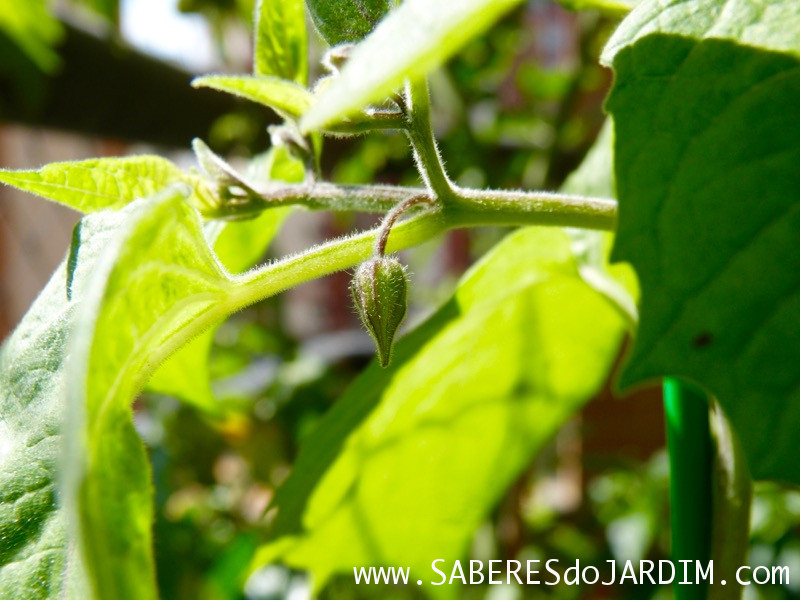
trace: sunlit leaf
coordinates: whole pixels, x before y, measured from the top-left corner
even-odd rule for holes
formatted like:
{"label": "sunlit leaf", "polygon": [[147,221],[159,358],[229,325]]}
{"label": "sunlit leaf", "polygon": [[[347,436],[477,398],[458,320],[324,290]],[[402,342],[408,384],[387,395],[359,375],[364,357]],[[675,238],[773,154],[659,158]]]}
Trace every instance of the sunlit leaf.
{"label": "sunlit leaf", "polygon": [[307,39],[303,0],[259,0],[257,4],[254,61],[254,74],[258,76],[272,76],[293,81],[302,86],[307,84],[308,74]]}
{"label": "sunlit leaf", "polygon": [[307,131],[321,128],[335,121],[351,115],[371,102],[381,100],[400,87],[404,79],[419,79],[453,55],[463,44],[486,29],[520,0],[463,0],[456,2],[432,2],[428,0],[407,0],[381,21],[372,33],[359,43],[341,72],[321,94],[313,109],[303,118],[302,127]]}
{"label": "sunlit leaf", "polygon": [[431,581],[430,561],[440,557],[462,558],[474,532],[508,486],[549,438],[602,384],[615,357],[625,326],[624,318],[605,299],[581,280],[568,235],[557,229],[530,229],[521,230],[506,239],[463,279],[454,297],[426,322],[397,343],[392,364],[385,370],[374,364],[356,381],[306,441],[290,478],[279,491],[274,504],[278,510],[273,541],[259,552],[258,564],[278,559],[292,566],[312,570],[319,585],[334,572],[352,572],[353,566],[400,565],[411,567],[411,580]]}
{"label": "sunlit leaf", "polygon": [[152,503],[149,463],[142,443],[131,421],[131,402],[160,360],[157,354],[170,342],[187,334],[187,326],[199,320],[218,321],[217,308],[230,293],[233,284],[206,244],[198,214],[181,196],[172,194],[136,202],[128,216],[126,227],[110,245],[100,263],[86,265],[78,249],[78,270],[92,268],[91,277],[78,279],[86,288],[77,292],[82,298],[70,337],[70,357],[66,378],[67,407],[67,456],[65,478],[66,501],[95,598],[128,598],[142,600],[156,597],[151,535]]}
{"label": "sunlit leaf", "polygon": [[246,76],[209,75],[197,78],[192,81],[192,85],[197,88],[205,87],[232,94],[271,108],[280,114],[294,117],[298,117],[305,113],[311,106],[313,102],[313,96],[303,87],[293,82],[270,76]]}
{"label": "sunlit leaf", "polygon": [[0,170],[0,182],[37,195],[85,213],[89,213],[107,209],[117,209],[138,198],[147,197],[175,183],[185,183],[190,186],[200,203],[209,203],[209,192],[197,177],[185,173],[168,160],[157,156],[131,156],[133,157],[93,159],[75,162],[51,163],[37,170]]}
{"label": "sunlit leaf", "polygon": [[[233,310],[234,283],[209,249],[198,215],[182,195],[167,191],[155,198],[135,201],[116,211],[104,211],[84,218],[76,232],[69,261],[65,261],[15,332],[4,345],[0,357],[0,519],[0,597],[18,600],[53,598],[152,598],[156,596],[151,550],[152,499],[149,467],[142,443],[132,426],[130,404],[154,367],[165,358],[162,352],[203,329],[202,321],[212,326]],[[242,248],[242,254],[231,257],[230,267],[242,268],[242,260],[253,260],[253,249],[228,240],[227,249]],[[298,171],[282,163],[275,171],[285,174]],[[58,471],[66,492],[60,495],[55,484]],[[67,431],[67,461],[60,457]],[[66,389],[70,408],[63,404]]]}
{"label": "sunlit leaf", "polygon": [[65,597],[86,598],[87,594],[81,583],[80,557],[69,547],[67,521],[62,509],[55,476],[60,463],[62,441],[64,362],[68,354],[67,340],[91,270],[88,266],[100,260],[123,228],[131,210],[125,209],[118,212],[106,212],[84,218],[82,227],[85,237],[80,249],[84,267],[78,268],[71,279],[75,290],[67,301],[67,262],[62,263],[22,321],[0,350],[0,497],[0,597],[11,600],[40,600]]}
{"label": "sunlit leaf", "polygon": [[767,3],[754,0],[742,0],[732,4],[723,0],[641,0],[637,6],[619,26],[603,51],[602,60],[609,65],[621,49],[652,33],[667,33],[702,39],[712,38],[733,40],[742,45],[800,54],[800,12],[796,0],[771,0]]}

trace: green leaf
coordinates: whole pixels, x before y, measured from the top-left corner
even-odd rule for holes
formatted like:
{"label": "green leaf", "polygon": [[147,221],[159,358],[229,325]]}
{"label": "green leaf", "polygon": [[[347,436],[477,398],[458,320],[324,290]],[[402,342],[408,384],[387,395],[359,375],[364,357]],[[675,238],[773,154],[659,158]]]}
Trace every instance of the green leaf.
{"label": "green leaf", "polygon": [[335,572],[350,572],[354,566],[399,565],[411,567],[411,578],[429,582],[433,558],[461,559],[474,532],[504,491],[551,436],[603,383],[616,355],[625,326],[623,317],[600,295],[581,280],[569,237],[559,229],[526,228],[509,236],[464,277],[454,297],[422,325],[397,343],[392,364],[383,370],[375,362],[356,381],[306,440],[292,473],[273,501],[278,510],[271,543],[259,550],[258,565],[279,559],[292,566],[312,570],[317,586]]}
{"label": "green leaf", "polygon": [[156,597],[151,535],[152,497],[149,463],[141,440],[132,425],[131,402],[163,357],[166,348],[175,346],[204,324],[216,324],[224,314],[219,312],[235,286],[205,242],[198,213],[179,195],[169,194],[133,204],[124,230],[120,232],[97,264],[87,266],[78,249],[78,270],[92,268],[91,276],[81,279],[86,288],[78,292],[82,298],[70,338],[65,388],[67,397],[66,457],[64,479],[65,501],[93,591],[92,597],[145,600]]}
{"label": "green leaf", "polygon": [[344,43],[357,42],[371,32],[378,22],[393,6],[395,0],[340,0],[334,3],[327,0],[306,0],[314,24],[324,39],[332,46]]}
{"label": "green leaf", "polygon": [[192,81],[192,86],[196,88],[205,87],[235,95],[271,108],[282,116],[299,117],[307,111],[313,105],[314,99],[311,93],[303,87],[293,82],[270,76],[245,76],[209,75],[196,78]]}
{"label": "green leaf", "polygon": [[615,55],[623,48],[652,33],[667,33],[701,39],[730,39],[740,44],[796,54],[800,53],[800,11],[796,0],[770,0],[766,2],[754,0],[742,0],[732,3],[721,0],[648,0],[640,2],[637,6],[621,24],[603,50],[602,61],[610,65]]}
{"label": "green leaf", "polygon": [[[215,328],[204,332],[165,361],[157,370],[147,385],[148,390],[177,397],[211,413],[218,413],[219,407],[213,395],[208,364]],[[257,218],[245,221],[221,222],[212,222],[206,225],[206,237],[213,246],[218,259],[230,273],[237,274],[249,269],[261,258],[283,222],[292,209],[288,207],[266,210]],[[276,181],[301,182],[304,176],[304,167],[301,161],[293,157],[285,147],[273,147],[259,164],[266,177],[258,178]]]}
{"label": "green leaf", "polygon": [[[196,211],[181,197],[170,192],[165,196],[132,202],[118,211],[104,211],[84,218],[76,231],[69,262],[65,261],[0,352],[0,544],[0,597],[15,600],[55,598],[155,598],[150,532],[152,499],[149,468],[142,444],[132,425],[130,403],[153,367],[164,359],[165,348],[179,346],[181,337],[215,323],[237,308],[234,284],[208,247]],[[219,235],[229,268],[239,270],[255,258],[255,248],[267,233],[251,231],[252,237]],[[268,161],[268,171],[286,178],[304,172],[285,153],[275,152]],[[61,455],[63,430],[67,429],[67,461]],[[54,484],[58,471],[67,492],[61,495]],[[64,390],[69,392],[69,410],[65,405]],[[90,594],[86,581],[87,575],[95,590]],[[268,231],[270,226],[266,218],[259,224]],[[75,544],[76,537],[81,540],[82,552]]]}
{"label": "green leaf", "polygon": [[60,23],[49,11],[45,0],[27,0],[23,2],[16,0],[0,0],[0,32],[5,33],[43,72],[51,72],[58,67],[60,60],[53,47],[63,35],[63,29]]}
{"label": "green leaf", "polygon": [[258,76],[271,76],[294,81],[303,87],[307,84],[308,74],[307,38],[303,0],[259,0],[257,4],[254,61],[254,74]]}
{"label": "green leaf", "polygon": [[83,218],[81,230],[84,236],[80,249],[82,263],[72,277],[74,291],[67,302],[67,262],[63,262],[19,325],[0,349],[0,503],[0,597],[11,600],[42,600],[50,598],[86,598],[85,588],[81,584],[80,558],[69,544],[67,523],[55,481],[62,447],[61,426],[64,415],[63,389],[65,381],[64,372],[68,336],[93,264],[100,260],[126,223],[131,209],[124,209],[118,212],[107,212]]}
{"label": "green leaf", "polygon": [[595,10],[613,16],[622,16],[628,13],[634,8],[639,0],[558,0],[559,4],[570,10],[582,11]]}
{"label": "green leaf", "polygon": [[432,2],[428,0],[406,0],[386,17],[371,34],[358,45],[340,73],[320,95],[315,105],[303,119],[301,124],[304,131],[319,129],[335,121],[351,115],[374,101],[382,100],[401,86],[405,78],[415,80],[424,76],[451,56],[467,41],[485,30],[520,0],[463,0],[456,2]]}
{"label": "green leaf", "polygon": [[150,196],[172,184],[183,182],[190,186],[199,206],[211,202],[210,193],[197,177],[185,173],[169,161],[161,157],[144,155],[121,158],[104,158],[73,162],[52,163],[37,170],[0,170],[0,182],[37,195],[84,213],[89,213],[107,209],[118,209],[136,199]]}
{"label": "green leaf", "polygon": [[[616,138],[616,176],[620,206],[618,235],[613,257],[633,263],[642,287],[641,325],[620,384],[628,386],[665,375],[680,376],[699,382],[719,400],[739,436],[753,476],[800,482],[800,464],[796,459],[796,442],[800,421],[800,256],[796,247],[800,234],[800,62],[798,55],[800,3],[772,2],[760,13],[748,2],[711,4],[706,1],[672,2],[659,13],[660,2],[645,2],[632,13],[606,51],[614,59],[615,85],[607,104],[614,117]],[[641,34],[656,27],[674,34]],[[689,14],[703,27],[687,26]],[[757,47],[786,49],[780,54]]]}
{"label": "green leaf", "polygon": [[102,16],[113,24],[117,23],[119,16],[119,0],[78,0],[79,3],[84,5],[97,14]]}

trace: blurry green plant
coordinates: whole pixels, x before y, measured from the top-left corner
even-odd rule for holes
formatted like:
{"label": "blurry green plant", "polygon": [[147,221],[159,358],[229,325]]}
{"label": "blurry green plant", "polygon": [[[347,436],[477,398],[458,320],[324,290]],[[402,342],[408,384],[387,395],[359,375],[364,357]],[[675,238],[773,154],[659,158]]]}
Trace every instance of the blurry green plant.
{"label": "blurry green plant", "polygon": [[[794,440],[800,425],[800,308],[799,201],[800,179],[800,7],[792,0],[776,0],[764,11],[719,0],[644,0],[623,20],[601,55],[616,77],[606,105],[612,117],[590,154],[559,192],[495,190],[457,185],[445,169],[432,128],[427,76],[518,4],[513,0],[369,2],[308,3],[322,37],[337,44],[322,59],[325,74],[309,87],[306,24],[301,0],[263,0],[256,5],[253,75],[208,75],[193,82],[268,106],[284,120],[270,130],[272,147],[241,173],[196,139],[198,169],[186,173],[159,156],[143,156],[53,164],[34,171],[0,171],[0,181],[88,213],[76,227],[68,256],[1,351],[0,368],[0,597],[150,599],[158,596],[152,531],[154,499],[174,518],[156,521],[156,534],[184,541],[169,547],[200,556],[212,573],[193,592],[209,598],[232,597],[252,570],[277,563],[312,573],[312,589],[335,596],[338,575],[365,565],[403,566],[427,574],[433,559],[462,557],[497,502],[551,437],[605,383],[626,332],[636,337],[621,380],[626,387],[665,376],[693,380],[713,400],[715,428],[714,522],[706,534],[720,573],[744,557],[741,531],[747,532],[748,472],[756,478],[800,483]],[[390,365],[371,364],[314,423],[292,421],[301,447],[287,480],[284,468],[260,476],[276,486],[266,543],[260,537],[260,494],[237,456],[197,456],[198,479],[227,484],[222,499],[202,487],[165,499],[171,477],[165,457],[154,452],[151,464],[141,438],[161,435],[141,422],[135,430],[131,405],[142,389],[178,398],[194,409],[149,399],[164,419],[192,419],[198,439],[215,431],[234,445],[243,424],[230,404],[216,400],[208,361],[215,328],[236,312],[297,285],[369,260],[378,238],[381,256],[418,245],[454,228],[523,225],[482,256],[441,307],[382,354]],[[329,183],[322,178],[323,139],[374,132],[403,132],[410,142],[422,186]],[[315,211],[388,213],[383,226],[251,269],[295,206]],[[622,486],[611,478],[592,485],[598,518],[610,529],[638,528],[641,543],[635,547],[610,546],[613,557],[644,555],[658,539],[659,504],[644,492],[622,512],[612,505]],[[548,121],[510,121],[506,127],[488,128],[464,156],[452,157],[462,181],[499,177],[481,164],[481,146],[548,132]],[[298,385],[343,387],[333,372],[323,377],[299,356],[289,360],[271,383],[287,417]],[[555,95],[584,82],[524,74],[531,95]],[[571,529],[556,528],[550,550],[584,548],[588,556],[603,557]],[[256,470],[263,450],[286,468],[291,457],[278,439],[271,445],[239,450]],[[284,569],[270,566],[274,595],[310,583]],[[441,87],[472,92],[482,87],[457,70]],[[158,555],[164,594],[172,594],[170,556]],[[558,143],[570,147],[576,137],[559,114]],[[764,520],[757,531],[774,542],[785,530]],[[622,13],[625,3],[581,2],[582,6]],[[194,544],[190,524],[212,531],[203,545]],[[163,445],[185,455],[193,450],[170,438]],[[699,587],[678,597],[710,597],[716,592]],[[248,521],[248,534],[232,537],[236,520]],[[426,584],[421,590],[395,590],[398,596],[436,592]],[[481,61],[479,46],[455,61]],[[694,510],[684,497],[674,511]],[[558,597],[573,597],[579,591],[560,588]],[[281,346],[277,337],[252,342]],[[370,311],[386,300],[375,294]]]}

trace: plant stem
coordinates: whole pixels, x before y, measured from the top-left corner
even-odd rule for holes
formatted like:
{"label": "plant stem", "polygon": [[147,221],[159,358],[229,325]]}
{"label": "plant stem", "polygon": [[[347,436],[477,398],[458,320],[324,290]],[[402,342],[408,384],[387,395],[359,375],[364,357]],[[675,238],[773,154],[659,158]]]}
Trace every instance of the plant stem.
{"label": "plant stem", "polygon": [[[552,194],[516,192],[494,192],[485,199],[482,192],[478,201],[463,190],[456,189],[453,196],[464,201],[449,206],[432,208],[392,226],[385,251],[392,252],[420,244],[449,229],[490,225],[551,225],[583,227],[604,230],[613,230],[616,220],[616,201]],[[335,240],[315,247],[303,253],[264,266],[237,278],[239,284],[231,298],[236,310],[297,285],[350,267],[369,258],[382,231],[379,227],[368,232]],[[409,188],[423,193],[401,199],[417,204],[414,198],[426,197],[422,189]]]}
{"label": "plant stem", "polygon": [[[412,198],[429,198],[431,204],[437,204],[445,214],[447,228],[481,225],[515,225],[540,224],[606,230],[615,230],[617,205],[615,200],[541,191],[476,190],[456,187],[448,178],[437,147],[431,124],[427,81],[423,80],[406,85],[406,97],[398,100],[419,172],[428,189],[408,187],[372,185],[340,185],[310,180],[300,184],[269,183],[262,186],[249,185],[247,193],[239,197],[231,197],[216,205],[198,207],[206,218],[249,218],[270,207],[292,205],[301,205],[311,209],[351,212],[378,212],[389,213]],[[396,124],[399,113],[386,113],[387,121]]]}
{"label": "plant stem", "polygon": [[455,188],[445,204],[445,211],[449,216],[450,227],[482,225],[502,225],[537,224],[611,231],[615,231],[617,219],[617,204],[616,200],[561,193],[494,190],[478,190],[462,188]]}
{"label": "plant stem", "polygon": [[375,245],[375,255],[379,257],[384,256],[389,236],[394,225],[399,217],[405,212],[417,205],[425,205],[432,206],[433,200],[424,194],[409,198],[398,204],[387,214],[381,223],[378,236]]}
{"label": "plant stem", "polygon": [[[708,592],[708,585],[679,585],[684,580],[683,566],[687,565],[686,579],[695,583],[695,561],[702,561],[704,568],[710,559],[712,523],[712,449],[709,424],[709,405],[705,394],[690,384],[667,377],[663,385],[668,447],[670,460],[670,489],[672,548],[672,560],[676,568],[674,590],[675,600],[705,600]],[[683,559],[693,563],[680,563]]]}
{"label": "plant stem", "polygon": [[[357,235],[338,239],[315,247],[305,252],[262,267],[235,278],[237,284],[229,297],[224,313],[230,313],[305,282],[354,266],[370,257],[380,232],[379,228]],[[389,252],[401,250],[427,241],[446,230],[446,223],[440,211],[431,210],[396,224],[386,247]]]}
{"label": "plant stem", "polygon": [[243,218],[256,216],[266,209],[274,207],[296,205],[303,206],[312,210],[324,210],[336,212],[351,212],[384,213],[393,209],[397,204],[410,197],[425,193],[424,188],[383,185],[339,185],[326,182],[317,182],[294,184],[272,182],[264,185],[253,186],[258,196],[245,198],[239,203],[231,203],[220,207],[214,212],[200,210],[205,218]]}
{"label": "plant stem", "polygon": [[417,82],[407,84],[407,92],[409,123],[407,131],[412,147],[419,172],[434,197],[445,201],[454,193],[453,186],[445,171],[432,130],[430,115],[430,101],[427,80],[423,79]]}
{"label": "plant stem", "polygon": [[[585,228],[614,231],[616,225],[617,202],[613,199],[595,198],[571,194],[535,191],[476,190],[451,186],[444,210],[447,214],[449,227],[484,225],[518,225],[537,224]],[[324,182],[299,184],[273,183],[254,187],[259,196],[255,198],[242,199],[241,203],[233,202],[219,208],[199,207],[205,218],[243,218],[255,216],[267,208],[291,205],[300,205],[313,210],[325,210],[341,212],[364,212],[387,213],[409,198],[428,195],[424,188],[374,185],[338,185]]]}
{"label": "plant stem", "polygon": [[[478,190],[459,188],[449,180],[441,160],[431,126],[427,80],[407,84],[405,98],[399,102],[406,120],[406,128],[420,173],[428,189],[393,186],[345,186],[312,181],[301,184],[272,183],[252,190],[250,194],[218,208],[219,214],[203,216],[232,218],[252,216],[269,207],[301,204],[309,208],[337,211],[389,212],[382,226],[370,232],[330,242],[235,278],[237,282],[222,312],[231,312],[302,283],[352,266],[368,258],[372,245],[379,255],[419,244],[449,229],[487,225],[546,225],[576,227],[613,231],[616,227],[617,205],[616,200],[546,192]],[[417,206],[426,205],[432,208],[399,224],[394,223],[402,213]]]}

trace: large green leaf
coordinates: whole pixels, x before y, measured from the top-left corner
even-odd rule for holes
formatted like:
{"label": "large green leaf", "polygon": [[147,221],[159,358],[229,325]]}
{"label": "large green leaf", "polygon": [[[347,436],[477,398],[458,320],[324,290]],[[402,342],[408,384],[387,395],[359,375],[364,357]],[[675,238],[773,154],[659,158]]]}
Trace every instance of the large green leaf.
{"label": "large green leaf", "polygon": [[409,565],[412,579],[431,580],[430,562],[437,557],[461,558],[473,533],[506,488],[565,420],[595,393],[604,380],[616,354],[626,324],[611,304],[581,280],[568,235],[561,230],[528,228],[509,236],[463,279],[454,297],[425,323],[398,342],[392,365],[384,370],[374,363],[351,387],[306,441],[292,474],[273,502],[278,509],[273,541],[259,552],[258,564],[279,559],[292,566],[312,570],[318,585],[334,572],[350,572],[354,566]]}
{"label": "large green leaf", "polygon": [[[132,427],[130,404],[149,373],[163,358],[164,347],[176,347],[182,339],[202,329],[202,323],[212,325],[237,308],[231,304],[235,285],[208,247],[197,213],[180,194],[168,193],[152,200],[138,200],[117,211],[104,211],[84,218],[75,235],[69,261],[65,261],[0,353],[0,534],[0,597],[13,599],[74,598],[155,598],[150,536],[151,502],[149,469],[142,444]],[[253,221],[246,234],[235,226],[217,236],[217,245],[232,270],[244,269],[280,220],[274,212],[269,219]],[[61,499],[54,485],[61,460],[65,389],[69,391],[68,458],[64,480],[68,492]],[[268,172],[281,177],[297,177],[298,170],[292,161],[272,161]],[[202,371],[203,363],[186,365],[190,372]],[[67,504],[73,517],[67,520],[60,505]],[[80,549],[70,542],[70,533],[82,541]],[[85,573],[94,586],[92,594],[85,585]]]}
{"label": "large green leaf", "polygon": [[642,286],[641,326],[621,384],[629,385],[664,375],[684,376],[702,384],[720,401],[740,437],[754,477],[783,479],[800,484],[800,464],[796,459],[796,440],[800,425],[800,257],[797,251],[800,225],[800,3],[785,1],[767,3],[690,1],[664,3],[647,0],[631,13],[610,43],[605,57],[614,61],[615,85],[607,104],[616,124],[616,173],[620,211],[614,257],[634,264]]}
{"label": "large green leaf", "polygon": [[386,17],[356,48],[341,72],[321,94],[318,100],[302,121],[303,130],[308,131],[321,128],[335,121],[351,115],[376,100],[382,100],[399,87],[405,78],[417,79],[422,77],[447,59],[472,37],[481,33],[520,0],[464,0],[448,2],[432,2],[428,0],[406,0]]}
{"label": "large green leaf", "polygon": [[174,347],[202,323],[218,323],[225,298],[230,297],[234,284],[206,244],[198,214],[180,195],[167,195],[136,203],[128,214],[128,223],[96,264],[86,266],[78,248],[78,270],[92,268],[91,276],[80,279],[86,288],[77,292],[83,296],[70,337],[70,356],[66,376],[67,404],[65,498],[95,598],[111,598],[144,600],[156,597],[151,538],[152,500],[149,463],[142,443],[131,422],[131,402],[161,359],[165,347]]}
{"label": "large green leaf", "polygon": [[254,74],[271,76],[294,81],[301,85],[307,85],[308,73],[307,40],[303,0],[259,0],[257,4],[255,26]]}
{"label": "large green leaf", "polygon": [[205,87],[232,94],[271,108],[283,116],[299,117],[310,108],[314,100],[312,94],[303,87],[293,82],[271,76],[221,75],[209,75],[196,78],[191,83],[196,88]]}
{"label": "large green leaf", "polygon": [[[104,256],[131,214],[131,208],[116,212],[106,212],[84,218],[82,228],[84,240],[80,247],[82,265],[72,276],[73,293],[67,298],[67,262],[62,263],[21,323],[5,343],[0,355],[0,506],[0,597],[11,600],[39,600],[58,597],[87,598],[80,584],[80,560],[74,549],[69,550],[66,521],[56,488],[55,477],[62,445],[61,428],[63,412],[64,361],[67,355],[67,341],[77,308],[82,301],[90,266]],[[65,590],[69,581],[73,586],[70,594]]]}
{"label": "large green leaf", "polygon": [[181,182],[189,185],[196,197],[199,206],[212,203],[210,194],[198,177],[185,173],[169,161],[161,157],[144,155],[121,158],[90,159],[85,161],[53,163],[36,170],[0,170],[0,182],[4,183],[64,205],[84,213],[89,213],[107,209],[117,209],[138,198],[148,197],[172,184]]}
{"label": "large green leaf", "polygon": [[324,39],[332,45],[357,42],[370,33],[377,23],[393,6],[395,0],[340,0],[333,2],[326,0],[306,0],[313,22]]}

